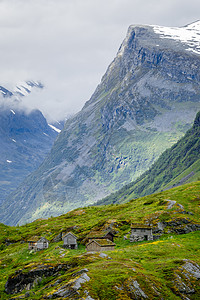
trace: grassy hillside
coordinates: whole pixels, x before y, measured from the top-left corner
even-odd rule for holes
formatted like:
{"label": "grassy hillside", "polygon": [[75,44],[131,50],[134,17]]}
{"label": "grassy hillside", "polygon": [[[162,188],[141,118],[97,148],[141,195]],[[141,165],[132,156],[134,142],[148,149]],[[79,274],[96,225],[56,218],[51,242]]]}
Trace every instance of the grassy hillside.
{"label": "grassy hillside", "polygon": [[184,137],[180,139],[177,143],[170,148],[166,150],[152,166],[152,167],[135,181],[125,186],[117,192],[112,194],[98,202],[97,205],[107,204],[114,203],[122,203],[136,197],[139,197],[163,190],[167,188],[170,188],[189,182],[200,180],[200,111],[196,117],[192,128],[188,130]]}
{"label": "grassy hillside", "polygon": [[[36,221],[23,226],[11,227],[0,224],[1,235],[0,240],[0,299],[20,299],[26,296],[30,299],[42,299],[61,298],[68,294],[67,299],[122,299],[183,299],[187,295],[188,299],[198,299],[200,292],[199,282],[195,276],[200,275],[199,265],[200,261],[200,231],[195,231],[199,228],[200,198],[200,182],[195,182],[156,194],[132,200],[128,203],[77,209],[59,217]],[[85,246],[86,238],[90,231],[99,231],[111,228],[116,232],[115,245],[115,251],[109,251],[103,255],[96,253],[86,253]],[[38,252],[28,251],[27,240],[33,236],[44,236],[51,241],[60,233],[70,231],[78,236],[79,250],[68,250],[62,248],[62,242],[51,242],[49,249]],[[129,243],[130,226],[134,223],[151,224],[156,232],[159,222],[166,225],[159,240],[134,243]],[[39,274],[31,290],[28,285],[18,293],[6,294],[5,285],[8,279],[16,283],[19,278],[30,278]],[[173,206],[169,208],[170,201],[175,201]],[[183,292],[183,285],[190,294]],[[185,233],[178,236],[177,233]],[[127,239],[123,240],[125,235]]]}

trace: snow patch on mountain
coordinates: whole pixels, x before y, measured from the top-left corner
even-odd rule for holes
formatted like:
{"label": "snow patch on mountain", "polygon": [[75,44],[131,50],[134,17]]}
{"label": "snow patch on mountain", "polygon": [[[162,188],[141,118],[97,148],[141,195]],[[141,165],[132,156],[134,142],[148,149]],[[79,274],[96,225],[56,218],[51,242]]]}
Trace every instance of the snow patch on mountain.
{"label": "snow patch on mountain", "polygon": [[61,132],[61,130],[50,124],[47,125],[50,127],[55,131],[59,133]]}
{"label": "snow patch on mountain", "polygon": [[186,44],[189,48],[185,50],[191,51],[197,54],[200,54],[200,21],[198,21],[183,27],[166,27],[162,26],[152,25],[151,26],[156,34],[159,34],[161,38],[174,39]]}
{"label": "snow patch on mountain", "polygon": [[20,83],[15,87],[13,92],[15,93],[13,94],[17,94],[21,96],[26,96],[31,93],[32,89],[36,87],[37,88],[41,88],[41,90],[44,86],[39,82],[35,81],[25,81]]}

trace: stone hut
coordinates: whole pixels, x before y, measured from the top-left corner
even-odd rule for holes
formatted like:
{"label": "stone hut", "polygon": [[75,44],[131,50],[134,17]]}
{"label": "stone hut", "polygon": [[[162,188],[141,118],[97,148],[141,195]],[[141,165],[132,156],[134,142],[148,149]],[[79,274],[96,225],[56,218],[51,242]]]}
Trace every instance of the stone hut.
{"label": "stone hut", "polygon": [[130,242],[134,242],[148,240],[153,240],[152,228],[150,226],[142,225],[132,225],[131,228]]}
{"label": "stone hut", "polygon": [[77,239],[77,238],[73,233],[69,232],[63,236],[63,247],[66,248],[72,249],[76,249],[78,248]]}
{"label": "stone hut", "polygon": [[49,247],[49,242],[46,238],[42,237],[40,238],[37,236],[33,236],[35,237],[31,237],[28,241],[29,246],[28,247],[29,250],[37,250],[35,251],[46,249]]}
{"label": "stone hut", "polygon": [[88,242],[89,242],[96,239],[107,239],[113,242],[114,240],[115,235],[112,230],[108,230],[106,231],[96,231],[96,232],[94,231],[89,233],[88,237],[87,235]]}
{"label": "stone hut", "polygon": [[87,245],[86,246],[86,250],[89,252],[95,251],[99,252],[103,251],[114,250],[115,243],[114,243],[108,239],[97,239],[89,241]]}

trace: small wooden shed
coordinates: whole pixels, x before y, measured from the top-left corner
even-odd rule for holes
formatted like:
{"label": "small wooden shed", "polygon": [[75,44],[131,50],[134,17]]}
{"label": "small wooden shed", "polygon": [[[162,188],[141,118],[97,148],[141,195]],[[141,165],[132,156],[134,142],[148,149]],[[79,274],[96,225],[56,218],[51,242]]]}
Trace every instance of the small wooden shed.
{"label": "small wooden shed", "polygon": [[49,247],[49,242],[45,237],[41,237],[37,242],[37,247],[36,245],[37,249],[37,250],[41,250],[46,249]]}
{"label": "small wooden shed", "polygon": [[114,240],[115,235],[113,231],[112,230],[108,230],[106,231],[94,231],[90,232],[88,236],[87,237],[89,242],[95,239],[107,239],[113,242]]}
{"label": "small wooden shed", "polygon": [[153,240],[153,238],[152,227],[144,225],[138,224],[134,224],[136,225],[132,225],[131,228],[130,242],[134,242],[148,240]]}
{"label": "small wooden shed", "polygon": [[108,239],[97,239],[89,241],[87,245],[86,246],[86,250],[89,252],[95,251],[99,252],[103,251],[114,250],[115,243],[114,243]]}
{"label": "small wooden shed", "polygon": [[31,237],[28,241],[28,249],[31,250],[36,250],[36,245],[39,238],[38,236],[35,236]]}
{"label": "small wooden shed", "polygon": [[31,250],[38,250],[36,251],[46,249],[49,247],[49,242],[46,238],[42,237],[34,236],[35,237],[31,237],[28,241],[29,246],[28,249]]}
{"label": "small wooden shed", "polygon": [[76,249],[78,248],[77,239],[77,238],[73,233],[69,232],[63,236],[63,247],[71,249]]}

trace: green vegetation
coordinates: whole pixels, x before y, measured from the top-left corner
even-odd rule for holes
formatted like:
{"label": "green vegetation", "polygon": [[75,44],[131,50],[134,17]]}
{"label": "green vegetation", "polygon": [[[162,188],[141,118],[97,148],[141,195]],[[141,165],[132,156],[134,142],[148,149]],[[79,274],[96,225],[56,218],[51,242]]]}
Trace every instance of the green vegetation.
{"label": "green vegetation", "polygon": [[[133,299],[134,292],[131,288],[136,281],[144,293],[148,295],[150,299],[180,299],[180,293],[176,283],[177,274],[181,273],[187,260],[200,265],[200,231],[191,232],[187,234],[175,235],[175,227],[166,226],[160,240],[134,243],[130,243],[129,239],[124,240],[124,236],[129,237],[131,223],[151,223],[156,229],[158,222],[181,222],[181,228],[189,224],[199,224],[200,202],[200,182],[195,182],[156,194],[133,200],[127,203],[77,209],[59,217],[36,221],[22,226],[12,227],[0,224],[1,235],[0,240],[0,299],[12,299],[11,295],[7,295],[4,289],[9,276],[13,276],[16,271],[24,273],[47,267],[56,267],[59,263],[62,267],[67,264],[71,266],[69,270],[62,269],[54,275],[46,276],[29,291],[30,299],[42,299],[54,293],[62,286],[72,284],[78,276],[78,272],[86,268],[90,280],[82,284],[78,295],[84,299],[86,290],[93,299]],[[115,240],[116,246],[114,251],[107,251],[107,257],[100,257],[98,253],[86,253],[84,242],[90,231],[100,231],[110,227],[117,232]],[[37,252],[29,251],[27,241],[32,236],[44,236],[51,241],[61,232],[71,231],[78,236],[79,249],[75,250],[62,249],[62,242],[51,242],[48,249]],[[195,292],[190,299],[197,299],[200,295],[199,282],[194,278],[184,279],[184,284],[191,285]],[[172,208],[168,209],[168,200],[177,201]],[[13,297],[24,296],[28,290],[24,290]]]}
{"label": "green vegetation", "polygon": [[196,117],[193,127],[189,130],[187,132],[184,137],[179,140],[176,144],[162,153],[158,160],[152,165],[150,169],[143,174],[135,181],[125,186],[117,192],[99,201],[97,204],[123,203],[133,198],[139,197],[150,194],[188,182],[196,181],[200,179],[200,111]]}

